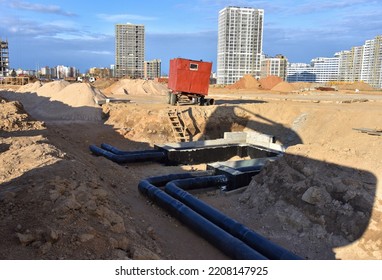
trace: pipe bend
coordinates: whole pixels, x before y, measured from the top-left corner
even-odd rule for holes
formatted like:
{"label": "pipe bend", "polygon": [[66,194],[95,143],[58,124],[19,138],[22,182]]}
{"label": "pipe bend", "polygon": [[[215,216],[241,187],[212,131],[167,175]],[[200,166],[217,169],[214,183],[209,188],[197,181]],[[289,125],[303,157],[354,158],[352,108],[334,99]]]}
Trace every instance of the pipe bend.
{"label": "pipe bend", "polygon": [[188,186],[191,180],[179,180],[175,181],[172,181],[166,184],[165,188],[165,192],[186,205],[216,225],[244,242],[252,248],[259,252],[270,259],[275,259],[279,260],[284,259],[293,260],[302,259],[302,258],[282,247],[272,242],[233,219],[227,216],[211,206],[198,199],[189,193],[183,190],[182,186]]}
{"label": "pipe bend", "polygon": [[89,148],[93,154],[97,155],[98,156],[102,156],[112,161],[120,164],[127,163],[137,162],[148,161],[161,161],[166,159],[166,155],[165,152],[161,151],[151,151],[150,153],[146,151],[142,153],[138,153],[140,152],[130,154],[118,155],[111,152],[98,147],[94,145],[90,145]]}
{"label": "pipe bend", "polygon": [[172,197],[149,182],[149,180],[142,180],[138,186],[139,190],[180,220],[183,223],[210,242],[212,244],[218,248],[228,256],[235,259],[244,260],[266,260],[267,258],[237,238],[228,233],[184,204]]}

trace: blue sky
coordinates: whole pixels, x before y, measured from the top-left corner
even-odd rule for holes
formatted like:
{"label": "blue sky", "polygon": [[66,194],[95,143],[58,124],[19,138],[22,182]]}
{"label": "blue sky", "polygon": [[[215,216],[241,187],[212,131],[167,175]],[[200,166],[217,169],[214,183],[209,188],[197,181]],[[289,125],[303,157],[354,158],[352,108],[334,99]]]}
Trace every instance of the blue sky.
{"label": "blue sky", "polygon": [[30,0],[22,1],[0,0],[0,38],[9,40],[11,68],[35,69],[39,67],[61,65],[76,66],[83,72],[92,67],[108,67],[114,63],[114,24],[122,23],[144,24],[146,33],[145,60],[161,59],[163,72],[167,71],[169,58],[182,57],[212,61],[216,70],[217,30],[218,11],[227,6],[237,6],[265,9],[263,52],[269,55],[283,54],[292,62],[308,62],[313,58],[320,56],[332,56],[335,52],[364,44],[365,40],[372,39],[377,35],[382,35],[382,1],[359,0],[341,1],[327,1],[307,0],[293,1],[203,0],[181,1],[165,0],[119,1],[78,1]]}

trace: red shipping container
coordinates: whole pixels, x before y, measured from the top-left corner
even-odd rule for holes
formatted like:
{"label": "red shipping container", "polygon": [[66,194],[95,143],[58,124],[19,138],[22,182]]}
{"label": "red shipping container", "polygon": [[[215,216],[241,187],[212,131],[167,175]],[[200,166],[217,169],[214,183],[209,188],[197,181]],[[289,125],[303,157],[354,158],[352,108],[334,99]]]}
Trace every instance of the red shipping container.
{"label": "red shipping container", "polygon": [[212,67],[212,63],[187,59],[180,58],[170,59],[170,66],[168,86],[173,92],[176,92],[189,94],[208,95],[209,84]]}

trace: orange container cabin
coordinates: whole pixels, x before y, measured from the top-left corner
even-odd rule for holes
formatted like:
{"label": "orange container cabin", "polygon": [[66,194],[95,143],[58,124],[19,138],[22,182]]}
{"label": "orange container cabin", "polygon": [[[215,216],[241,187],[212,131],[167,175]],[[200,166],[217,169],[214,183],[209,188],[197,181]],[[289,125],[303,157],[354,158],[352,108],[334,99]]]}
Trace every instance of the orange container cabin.
{"label": "orange container cabin", "polygon": [[207,62],[180,58],[170,59],[168,87],[172,92],[169,95],[169,103],[173,105],[179,100],[181,96],[187,96],[190,100],[192,99],[201,105],[211,105],[211,99],[203,98],[208,95],[208,93],[210,78],[212,67],[212,62]]}

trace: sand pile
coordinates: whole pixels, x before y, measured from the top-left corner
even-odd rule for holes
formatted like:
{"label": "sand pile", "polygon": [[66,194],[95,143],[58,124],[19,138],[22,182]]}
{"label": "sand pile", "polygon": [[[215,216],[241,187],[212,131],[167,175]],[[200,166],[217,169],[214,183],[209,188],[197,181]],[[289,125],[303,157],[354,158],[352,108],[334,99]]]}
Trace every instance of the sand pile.
{"label": "sand pile", "polygon": [[331,85],[336,87],[339,90],[355,90],[357,89],[363,91],[370,91],[375,90],[373,87],[366,83],[358,81],[359,82],[349,83],[331,83]]}
{"label": "sand pile", "polygon": [[270,90],[278,84],[282,82],[283,80],[283,79],[277,76],[268,76],[264,78],[261,78],[259,81],[261,88],[262,89],[266,90]]}
{"label": "sand pile", "polygon": [[42,85],[43,84],[39,81],[35,81],[37,82],[27,84],[20,87],[16,92],[22,93],[31,92],[36,92]]}
{"label": "sand pile", "polygon": [[123,79],[116,82],[102,91],[106,94],[112,94],[119,95],[123,94],[134,95],[167,95],[169,89],[164,85],[159,83],[151,80],[144,80],[138,79],[134,80],[128,79]]}
{"label": "sand pile", "polygon": [[61,81],[49,83],[37,88],[38,84],[35,83],[27,87],[23,87],[21,90],[26,92],[3,92],[2,95],[9,100],[16,100],[22,103],[31,116],[37,119],[45,121],[58,121],[62,120],[79,121],[97,121],[102,119],[102,110],[95,100],[104,98],[100,92],[89,85],[84,83],[67,84],[67,82]]}
{"label": "sand pile", "polygon": [[92,87],[93,86],[99,89],[105,89],[110,86],[117,81],[115,80],[117,79],[103,78],[99,78],[94,82],[92,83]]}
{"label": "sand pile", "polygon": [[87,106],[91,107],[96,105],[94,101],[94,92],[88,84],[80,83],[74,83],[64,88],[64,89],[53,94],[50,101],[59,101],[72,107],[80,107]]}
{"label": "sand pile", "polygon": [[17,101],[8,102],[0,98],[0,131],[18,131],[32,129],[36,130],[38,129],[42,129],[43,123],[31,120],[30,116],[26,113],[21,103]]}
{"label": "sand pile", "polygon": [[235,83],[226,87],[228,89],[258,89],[260,85],[258,81],[252,75],[248,74],[246,75],[245,75],[239,80]]}
{"label": "sand pile", "polygon": [[62,90],[67,86],[71,84],[70,83],[66,81],[52,81],[54,82],[50,82],[46,83],[36,90],[35,90],[38,96],[51,97],[56,93]]}
{"label": "sand pile", "polygon": [[271,89],[274,91],[285,92],[291,92],[295,90],[294,86],[287,82],[281,82],[279,83]]}
{"label": "sand pile", "polygon": [[320,84],[315,83],[303,82],[292,82],[294,83],[290,83],[294,88],[295,90],[302,91],[314,90]]}
{"label": "sand pile", "polygon": [[96,92],[92,89],[90,85],[82,83],[75,83],[67,86],[60,91],[52,93],[50,100],[46,99],[31,110],[28,111],[36,115],[44,120],[63,120],[96,121],[102,119],[102,109],[95,103]]}

